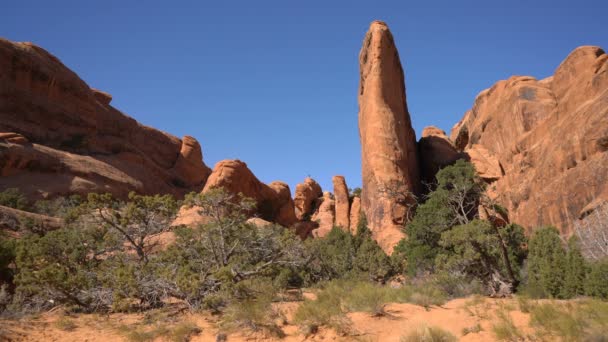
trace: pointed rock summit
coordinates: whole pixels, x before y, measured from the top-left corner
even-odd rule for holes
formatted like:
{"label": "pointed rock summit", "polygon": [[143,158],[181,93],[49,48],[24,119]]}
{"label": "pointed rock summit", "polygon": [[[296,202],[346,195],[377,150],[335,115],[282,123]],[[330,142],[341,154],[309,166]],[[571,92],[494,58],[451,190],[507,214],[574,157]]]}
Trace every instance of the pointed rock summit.
{"label": "pointed rock summit", "polygon": [[367,218],[369,227],[374,237],[385,251],[391,252],[394,245],[403,237],[402,228],[406,220],[410,206],[413,202],[413,194],[418,193],[419,177],[416,138],[411,123],[406,101],[404,75],[397,50],[390,30],[384,22],[374,20],[366,34],[360,54],[360,82],[358,98],[359,106],[359,130],[362,149],[362,190],[361,207]]}

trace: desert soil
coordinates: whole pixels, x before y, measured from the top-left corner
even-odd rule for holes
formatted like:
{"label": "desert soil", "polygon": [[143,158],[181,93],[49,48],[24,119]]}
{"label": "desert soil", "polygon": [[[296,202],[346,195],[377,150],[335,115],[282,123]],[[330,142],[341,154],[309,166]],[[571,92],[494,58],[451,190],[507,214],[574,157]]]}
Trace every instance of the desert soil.
{"label": "desert soil", "polygon": [[[315,334],[307,337],[301,334],[297,326],[289,323],[299,304],[298,302],[288,302],[277,304],[277,308],[283,313],[286,318],[281,327],[286,335],[281,341],[379,341],[386,342],[397,341],[409,332],[422,326],[436,326],[448,331],[463,341],[492,341],[496,340],[491,328],[496,320],[496,311],[507,310],[518,329],[526,335],[532,332],[529,326],[529,314],[519,312],[516,299],[491,299],[475,300],[470,298],[452,300],[440,307],[432,307],[428,310],[420,306],[410,304],[392,303],[386,306],[387,315],[382,317],[372,317],[369,313],[359,312],[349,313],[348,316],[352,322],[351,331],[348,335],[342,336],[330,329],[322,328]],[[151,329],[159,323],[149,319],[147,324],[145,314],[114,314],[108,315],[86,314],[66,316],[60,309],[35,316],[23,318],[19,320],[0,320],[0,339],[6,338],[10,341],[82,341],[97,342],[128,341],[126,335],[129,331]],[[194,323],[203,331],[199,334],[192,337],[190,341],[215,341],[218,333],[217,317],[207,314],[179,313],[172,317],[169,325],[185,321]],[[227,341],[269,341],[280,340],[263,334],[242,331],[228,334]],[[76,324],[72,329],[62,329],[57,322],[66,319]],[[463,329],[475,327],[478,323],[481,327],[481,331],[463,335]],[[156,341],[164,341],[161,337]]]}

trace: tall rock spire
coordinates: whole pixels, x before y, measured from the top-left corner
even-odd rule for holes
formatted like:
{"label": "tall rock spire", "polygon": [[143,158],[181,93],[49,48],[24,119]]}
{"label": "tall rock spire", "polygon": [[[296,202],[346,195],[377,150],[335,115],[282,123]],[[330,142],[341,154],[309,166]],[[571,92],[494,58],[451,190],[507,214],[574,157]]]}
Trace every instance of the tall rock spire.
{"label": "tall rock spire", "polygon": [[362,149],[362,209],[367,218],[369,227],[374,237],[385,251],[391,252],[394,245],[404,236],[402,228],[409,216],[419,185],[419,175],[415,133],[412,127],[406,101],[404,75],[397,50],[388,27],[383,21],[373,21],[365,37],[359,58],[360,64],[360,82],[358,99],[359,105],[359,130]]}

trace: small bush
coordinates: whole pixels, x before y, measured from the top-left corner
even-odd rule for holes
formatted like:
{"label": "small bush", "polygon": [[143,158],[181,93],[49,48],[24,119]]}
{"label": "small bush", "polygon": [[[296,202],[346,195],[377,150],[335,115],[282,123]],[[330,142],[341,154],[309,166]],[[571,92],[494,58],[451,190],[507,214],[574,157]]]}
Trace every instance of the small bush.
{"label": "small bush", "polygon": [[241,301],[235,302],[228,306],[223,313],[220,324],[221,328],[229,331],[245,329],[254,332],[265,332],[276,337],[283,337],[284,333],[276,323],[276,321],[281,315],[272,307],[270,298],[263,298],[247,299]]}
{"label": "small bush", "polygon": [[335,282],[331,282],[317,296],[317,300],[305,300],[298,308],[294,315],[294,323],[300,326],[301,331],[306,335],[317,332],[319,326],[328,326],[340,333],[345,333],[349,331],[350,322],[346,315],[342,307],[342,303],[341,299],[345,294],[343,288]]}
{"label": "small bush", "polygon": [[448,342],[457,341],[457,339],[454,335],[449,332],[438,327],[430,326],[425,326],[417,329],[413,331],[407,335],[400,338],[400,342]]}
{"label": "small bush", "polygon": [[190,340],[190,338],[201,333],[202,329],[198,327],[195,323],[191,322],[183,322],[174,326],[171,330],[170,337],[173,342],[186,342]]}
{"label": "small bush", "polygon": [[483,330],[480,324],[478,323],[475,325],[470,327],[466,327],[462,329],[462,335],[465,336],[469,334],[482,332],[481,331]]}
{"label": "small bush", "polygon": [[54,323],[55,327],[61,330],[66,331],[72,331],[76,329],[77,327],[76,323],[72,320],[66,317],[62,317]]}
{"label": "small bush", "polygon": [[423,306],[425,309],[429,310],[431,306],[441,306],[446,302],[447,298],[446,294],[438,288],[429,286],[427,287],[422,287],[414,290],[409,300],[410,303],[417,305]]}
{"label": "small bush", "polygon": [[497,313],[497,318],[498,322],[492,326],[493,331],[495,335],[498,340],[507,341],[517,341],[525,339],[523,335],[515,325],[510,315],[507,311],[503,310],[499,310]]}
{"label": "small bush", "polygon": [[465,312],[472,316],[477,317],[484,319],[486,318],[489,310],[489,306],[486,302],[485,297],[477,295],[470,299],[465,302],[463,308]]}
{"label": "small bush", "polygon": [[382,316],[386,315],[384,308],[387,302],[391,301],[392,294],[395,290],[388,287],[378,285],[368,282],[360,282],[350,290],[345,298],[345,305],[349,311],[362,311],[370,313],[373,316]]}

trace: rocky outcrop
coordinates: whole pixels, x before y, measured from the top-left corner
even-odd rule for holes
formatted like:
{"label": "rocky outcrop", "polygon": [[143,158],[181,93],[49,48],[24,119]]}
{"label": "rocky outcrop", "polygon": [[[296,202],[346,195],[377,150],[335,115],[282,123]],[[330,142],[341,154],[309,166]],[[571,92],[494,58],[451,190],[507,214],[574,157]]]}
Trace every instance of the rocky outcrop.
{"label": "rocky outcrop", "polygon": [[188,187],[197,186],[203,187],[212,170],[204,164],[201,146],[196,139],[190,136],[183,136],[182,143],[178,157],[174,165],[173,169],[176,174],[182,175],[182,178]]}
{"label": "rocky outcrop", "polygon": [[510,220],[530,228],[550,224],[559,227],[564,234],[568,234],[584,208],[590,204],[608,198],[608,119],[608,56],[600,47],[584,46],[576,49],[560,64],[552,77],[541,80],[526,76],[515,76],[497,83],[478,95],[472,108],[452,130],[451,137],[457,146],[469,154],[474,165],[490,185],[487,193],[508,210]]}
{"label": "rocky outcrop", "polygon": [[11,132],[24,137],[20,141],[0,139],[0,160],[3,176],[0,180],[0,188],[11,187],[19,188],[32,199],[85,191],[111,192],[118,196],[125,196],[130,190],[145,194],[168,193],[179,197],[188,192],[200,190],[208,169],[199,155],[200,147],[194,138],[187,138],[183,141],[171,135],[143,125],[112,107],[110,94],[91,88],[73,72],[47,51],[30,43],[14,43],[0,38],[0,132]]}
{"label": "rocky outcrop", "polygon": [[295,216],[292,211],[293,207],[293,203],[288,185],[282,182],[273,182],[270,186],[260,182],[247,166],[247,164],[239,160],[223,160],[216,164],[205,185],[203,192],[209,191],[211,189],[220,187],[230,193],[237,194],[241,193],[246,197],[253,199],[257,203],[255,214],[266,221],[275,222],[284,226],[290,226],[296,222]]}
{"label": "rocky outcrop", "polygon": [[320,186],[314,179],[307,177],[304,182],[296,185],[294,200],[295,209],[295,213],[298,220],[306,220],[310,218],[316,208],[313,206],[316,200],[323,195],[322,190]]}
{"label": "rocky outcrop", "polygon": [[[429,126],[424,128],[418,144],[420,162],[421,180],[429,185],[435,182],[435,174],[442,168],[452,164],[457,160],[466,157],[463,153],[459,152],[443,130],[433,126]],[[424,186],[422,190],[426,190]]]}
{"label": "rocky outcrop", "polygon": [[277,208],[276,211],[276,215],[274,221],[286,227],[289,227],[296,223],[297,219],[295,215],[295,208],[293,200],[291,197],[291,191],[289,187],[286,183],[279,181],[275,181],[269,184],[269,186],[276,194],[276,199],[274,202]]}
{"label": "rocky outcrop", "polygon": [[45,231],[55,230],[64,226],[64,221],[59,218],[42,215],[24,211],[4,206],[0,206],[0,231],[6,231],[13,236],[18,236],[22,232],[19,232],[24,222],[28,222],[33,225],[38,229]]}
{"label": "rocky outcrop", "polygon": [[362,210],[366,215],[369,227],[374,237],[385,251],[392,251],[392,247],[403,237],[402,228],[414,199],[410,194],[419,192],[419,169],[415,134],[412,128],[406,100],[404,77],[398,53],[391,34],[386,24],[376,20],[371,25],[365,37],[359,58],[360,66],[360,80],[358,100],[359,104],[359,130],[362,149],[362,165],[363,187],[361,201]]}
{"label": "rocky outcrop", "polygon": [[334,176],[332,179],[334,191],[335,205],[335,225],[347,231],[349,230],[350,215],[350,205],[348,188],[346,184],[345,178],[342,176]]}
{"label": "rocky outcrop", "polygon": [[360,197],[354,197],[351,204],[350,215],[350,222],[349,229],[351,233],[353,235],[357,233],[357,229],[360,221],[361,209],[361,204]]}
{"label": "rocky outcrop", "polygon": [[317,210],[312,217],[312,221],[318,224],[318,228],[313,231],[313,237],[324,237],[330,232],[334,225],[335,219],[335,203],[330,192],[324,192],[322,197],[318,199],[319,204],[317,206]]}

